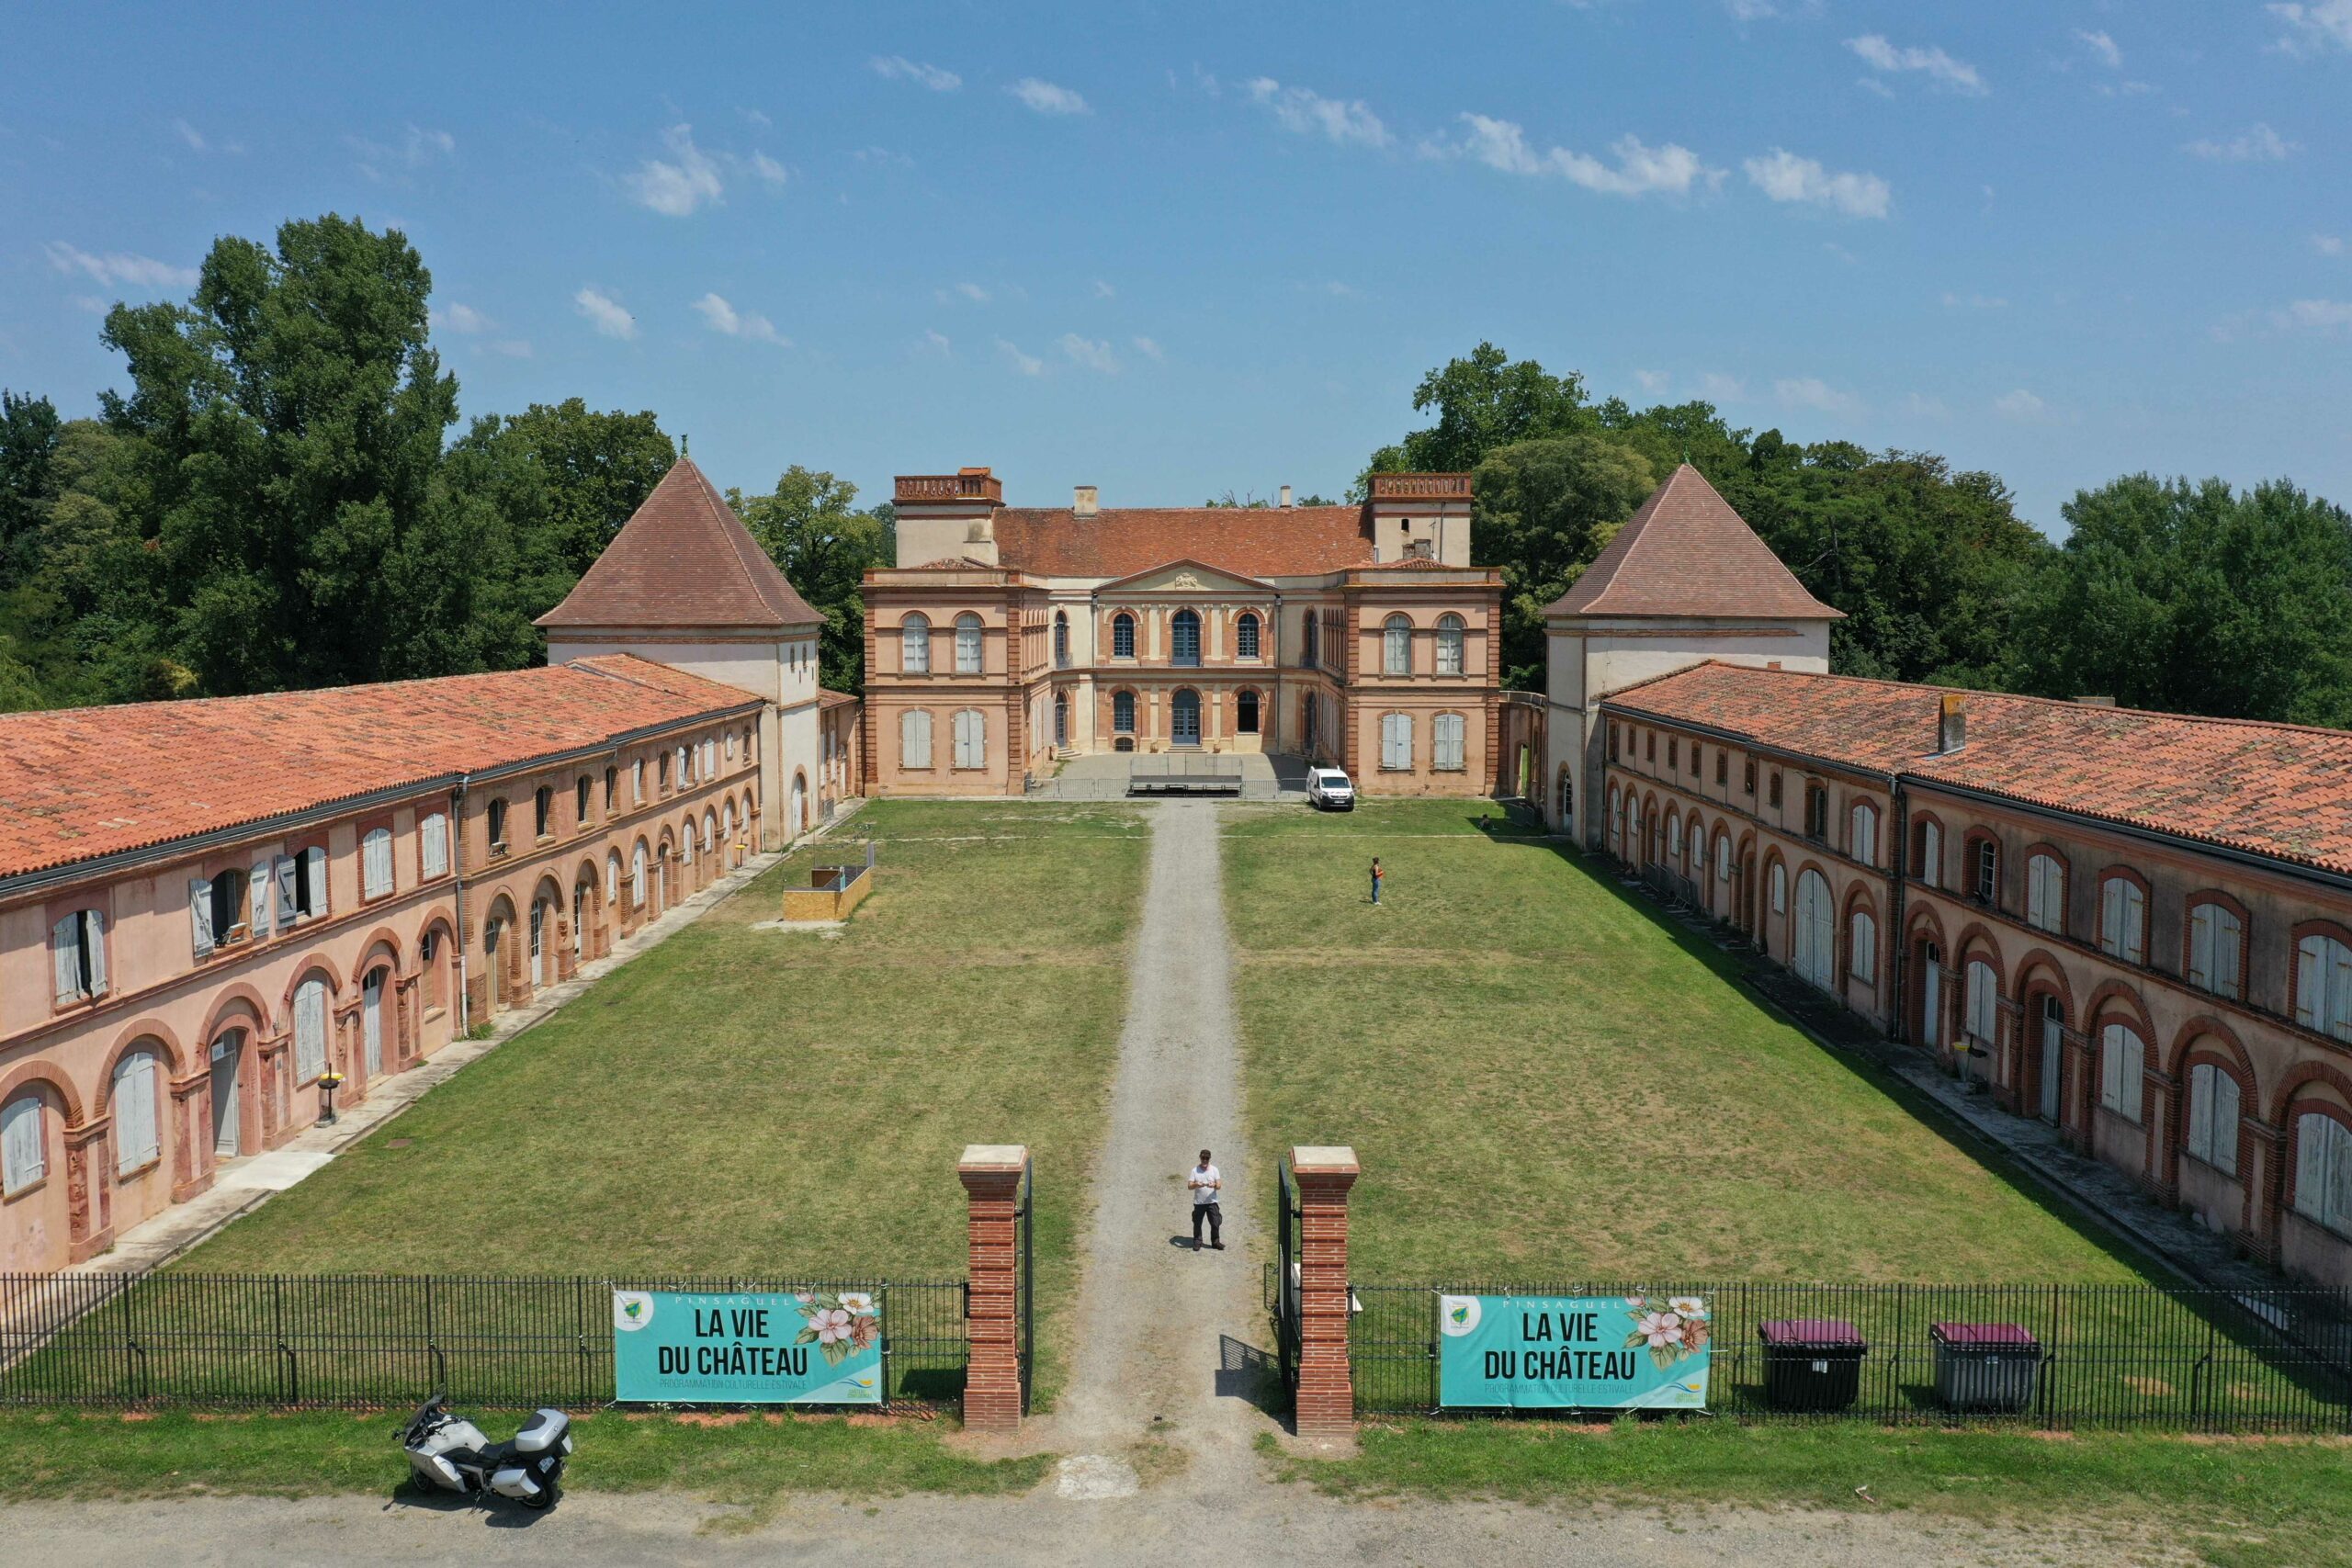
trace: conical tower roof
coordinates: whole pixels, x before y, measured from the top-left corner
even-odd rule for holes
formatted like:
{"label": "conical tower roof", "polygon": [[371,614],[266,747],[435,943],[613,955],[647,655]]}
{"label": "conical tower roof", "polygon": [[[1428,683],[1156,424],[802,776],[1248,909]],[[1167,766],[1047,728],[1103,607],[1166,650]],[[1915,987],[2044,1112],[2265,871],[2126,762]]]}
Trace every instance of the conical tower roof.
{"label": "conical tower roof", "polygon": [[823,617],[799,595],[692,460],[681,458],[664,476],[561,604],[537,620],[541,627],[691,628],[766,628],[821,625]]}
{"label": "conical tower roof", "polygon": [[1843,619],[1843,614],[1815,599],[1695,468],[1686,462],[1649,496],[1587,570],[1545,612],[1547,615],[1597,615],[1808,619]]}

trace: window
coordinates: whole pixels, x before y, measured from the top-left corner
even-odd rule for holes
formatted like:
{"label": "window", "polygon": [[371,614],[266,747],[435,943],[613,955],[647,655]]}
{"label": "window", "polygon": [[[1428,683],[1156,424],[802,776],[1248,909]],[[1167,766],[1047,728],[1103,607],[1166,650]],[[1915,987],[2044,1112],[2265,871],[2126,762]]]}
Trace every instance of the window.
{"label": "window", "polygon": [[1966,965],[1964,1030],[1967,1035],[1985,1045],[1996,1044],[1997,1037],[1997,986],[1992,966],[1981,960],[1973,960]]}
{"label": "window", "polygon": [[1807,868],[1799,874],[1792,934],[1792,962],[1798,975],[1820,989],[1834,991],[1836,987],[1835,918],[1826,880],[1817,872]]}
{"label": "window", "polygon": [[1384,625],[1383,649],[1383,671],[1385,675],[1396,676],[1408,674],[1410,669],[1411,625],[1408,618],[1400,614],[1388,616]]}
{"label": "window", "polygon": [[1256,660],[1261,658],[1260,645],[1261,632],[1260,621],[1254,613],[1244,613],[1236,623],[1236,653],[1238,660]]}
{"label": "window", "polygon": [[1757,793],[1758,768],[1754,758],[1749,758],[1744,761],[1744,780],[1743,788],[1746,795],[1752,796]]}
{"label": "window", "polygon": [[2102,1029],[2100,1055],[2101,1087],[2100,1100],[2102,1107],[2134,1123],[2141,1122],[2144,1046],[2137,1033],[2125,1024],[2110,1022]]}
{"label": "window", "polygon": [[1464,623],[1459,615],[1449,613],[1440,617],[1437,626],[1435,653],[1436,671],[1439,675],[1458,676],[1464,672]]}
{"label": "window", "polygon": [[1669,737],[1668,748],[1667,768],[1668,772],[1678,771],[1679,766],[1679,738]]}
{"label": "window", "polygon": [[297,1085],[311,1083],[325,1070],[327,1055],[327,1025],[328,1005],[327,987],[323,978],[314,976],[305,978],[296,989],[294,1013],[295,1073]]}
{"label": "window", "polygon": [[[193,878],[188,886],[195,955],[202,957],[210,953],[217,946],[235,940],[246,925],[247,873],[226,869],[209,879]],[[322,851],[311,851],[308,854],[324,855]]]}
{"label": "window", "polygon": [[1131,659],[1136,658],[1136,623],[1133,615],[1121,611],[1114,618],[1112,626],[1114,658]]}
{"label": "window", "polygon": [[1989,906],[1997,902],[1998,886],[1998,846],[1996,840],[1989,837],[1979,837],[1971,842],[1970,849],[1972,893],[1976,901]]}
{"label": "window", "polygon": [[678,785],[682,788],[693,782],[695,756],[694,750],[686,744],[682,743],[675,749],[675,765],[674,777]]}
{"label": "window", "polygon": [[1852,858],[1868,865],[1876,865],[1876,832],[1878,814],[1874,807],[1867,803],[1857,803],[1849,813],[1849,853]]}
{"label": "window", "polygon": [[1114,734],[1131,736],[1136,732],[1136,699],[1134,692],[1121,691],[1113,696],[1113,726]]}
{"label": "window", "polygon": [[609,817],[615,808],[617,780],[617,769],[614,766],[607,766],[604,774],[603,807],[605,813]]}
{"label": "window", "polygon": [[1851,914],[1849,974],[1855,982],[1866,986],[1875,986],[1877,943],[1874,917],[1866,910],[1857,909]]}
{"label": "window", "polygon": [[1245,689],[1238,694],[1236,701],[1237,725],[1238,734],[1253,735],[1260,733],[1260,699],[1258,692]]}
{"label": "window", "polygon": [[1069,618],[1066,611],[1057,610],[1053,626],[1053,650],[1056,668],[1067,668],[1070,662],[1070,645]]}
{"label": "window", "polygon": [[1773,914],[1779,915],[1786,913],[1786,867],[1776,861],[1770,868],[1770,907]]}
{"label": "window", "polygon": [[605,900],[608,905],[615,904],[618,901],[621,869],[621,860],[617,851],[609,852],[605,865]]}
{"label": "window", "polygon": [[447,874],[449,869],[448,857],[447,821],[445,815],[436,812],[424,815],[419,825],[421,876],[429,879]]}
{"label": "window", "polygon": [[1816,841],[1826,841],[1829,807],[1828,792],[1825,785],[1808,782],[1806,792],[1804,834]]}
{"label": "window", "polygon": [[2109,954],[2133,965],[2144,964],[2145,894],[2136,882],[2122,875],[2110,875],[2102,882],[2102,910],[2099,945]]}
{"label": "window", "polygon": [[486,815],[490,848],[493,853],[504,851],[507,846],[507,804],[503,799],[492,798],[487,803]]}
{"label": "window", "polygon": [[1382,739],[1381,766],[1384,771],[1410,770],[1413,760],[1413,722],[1409,714],[1391,713],[1383,716],[1381,731]]}
{"label": "window", "polygon": [[1783,800],[1782,784],[1782,775],[1776,771],[1770,776],[1768,797],[1769,805],[1775,812],[1781,808]]}
{"label": "window", "polygon": [[363,897],[373,898],[385,897],[394,891],[393,850],[392,833],[389,828],[379,827],[367,831],[362,840],[362,857]]}
{"label": "window", "polygon": [[1657,732],[1653,730],[1645,732],[1645,761],[1654,764],[1657,760]]}
{"label": "window", "polygon": [[0,1196],[14,1196],[43,1179],[46,1172],[46,1150],[42,1100],[38,1094],[26,1094],[9,1102],[0,1113]]}
{"label": "window", "polygon": [[1306,668],[1317,668],[1318,661],[1319,616],[1317,611],[1309,610],[1305,614],[1302,623],[1302,649],[1301,664]]}
{"label": "window", "polygon": [[1720,831],[1715,839],[1715,873],[1717,880],[1728,882],[1732,873],[1732,845],[1728,831]]}
{"label": "window", "polygon": [[985,716],[978,710],[966,709],[956,711],[954,719],[955,768],[963,769],[977,769],[985,765],[985,746],[986,731]]}
{"label": "window", "polygon": [[1680,818],[1669,815],[1667,826],[1668,847],[1667,859],[1669,863],[1679,862],[1682,856],[1682,826]]}
{"label": "window", "polygon": [[641,840],[634,846],[630,862],[628,896],[630,908],[643,909],[646,904],[648,860],[647,846]]}
{"label": "window", "polygon": [[2296,1120],[2296,1163],[2294,1211],[2307,1219],[2338,1232],[2352,1235],[2352,1131],[2324,1113],[2305,1112]]}
{"label": "window", "polygon": [[103,995],[107,989],[105,937],[105,918],[101,911],[92,908],[72,912],[53,924],[51,938],[55,999],[62,1003]]}
{"label": "window", "polygon": [[930,626],[927,617],[918,613],[910,613],[901,620],[901,671],[906,673],[928,673],[930,670]]}
{"label": "window", "polygon": [[923,710],[909,710],[901,714],[900,759],[902,767],[910,769],[929,769],[932,765],[932,714]]}
{"label": "window", "polygon": [[982,672],[983,631],[980,617],[975,614],[966,613],[957,616],[955,626],[956,671],[962,674],[977,674]]}
{"label": "window", "polygon": [[2028,923],[2039,930],[2059,934],[2064,933],[2065,876],[2064,864],[2053,855],[2037,852],[2030,857],[2028,866]]}
{"label": "window", "polygon": [[1196,667],[1201,663],[1201,626],[1199,614],[1190,609],[1182,609],[1176,612],[1171,620],[1171,662],[1177,666]]}
{"label": "window", "polygon": [[1719,748],[1716,755],[1715,776],[1715,784],[1720,787],[1727,785],[1727,777],[1728,753],[1726,750]]}
{"label": "window", "polygon": [[2189,953],[2188,977],[2191,985],[2233,1000],[2241,997],[2241,976],[2244,947],[2243,926],[2238,914],[2225,906],[2210,901],[2197,904],[2190,910]]}
{"label": "window", "polygon": [[2341,1040],[2352,1041],[2352,948],[2328,935],[2315,933],[2302,938],[2298,945],[2295,992],[2297,1022]]}
{"label": "window", "polygon": [[2224,1174],[2236,1174],[2241,1091],[2235,1079],[2216,1064],[2199,1063],[2190,1069],[2187,1153]]}
{"label": "window", "polygon": [[1620,759],[1620,739],[1623,727],[1611,721],[1607,728],[1608,760],[1613,762]]}
{"label": "window", "polygon": [[1464,771],[1465,767],[1465,722],[1463,715],[1452,713],[1443,713],[1435,716],[1433,723],[1433,766],[1440,771]]}
{"label": "window", "polygon": [[658,794],[667,795],[673,786],[673,776],[669,754],[665,752],[656,758],[656,785]]}
{"label": "window", "polygon": [[1931,820],[1921,822],[1917,835],[1914,871],[1916,878],[1922,886],[1932,888],[1940,886],[1940,829],[1937,823]]}
{"label": "window", "polygon": [[591,807],[591,779],[583,774],[578,778],[575,788],[575,808],[574,826],[576,830],[585,828],[589,824]]}
{"label": "window", "polygon": [[128,1053],[119,1061],[113,1072],[111,1103],[114,1118],[118,1176],[128,1178],[160,1157],[156,1094],[157,1059],[152,1052],[141,1048]]}
{"label": "window", "polygon": [[634,804],[643,804],[646,798],[645,762],[642,758],[637,758],[631,762],[632,796]]}
{"label": "window", "polygon": [[311,845],[296,856],[280,856],[271,871],[276,892],[277,922],[281,929],[292,926],[300,919],[327,913],[326,854],[322,847]]}

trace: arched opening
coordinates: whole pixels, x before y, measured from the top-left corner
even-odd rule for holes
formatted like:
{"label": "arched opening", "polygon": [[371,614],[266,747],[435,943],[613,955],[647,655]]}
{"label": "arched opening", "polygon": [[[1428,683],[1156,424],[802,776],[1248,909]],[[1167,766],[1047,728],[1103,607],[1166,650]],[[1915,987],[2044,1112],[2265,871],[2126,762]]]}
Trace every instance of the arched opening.
{"label": "arched opening", "polygon": [[1197,667],[1201,662],[1201,626],[1199,615],[1190,608],[1177,611],[1170,622],[1171,639],[1170,660],[1173,665],[1183,667]]}
{"label": "arched opening", "polygon": [[1171,702],[1170,740],[1172,745],[1181,748],[1197,747],[1201,740],[1200,719],[1200,698],[1197,692],[1190,688],[1180,688],[1174,693]]}
{"label": "arched opening", "polygon": [[1826,879],[1817,872],[1808,868],[1800,874],[1797,881],[1793,951],[1793,965],[1799,976],[1820,989],[1835,991],[1836,936],[1830,892]]}
{"label": "arched opening", "polygon": [[1261,720],[1261,701],[1259,692],[1244,688],[1236,696],[1236,728],[1238,734],[1254,736],[1260,733]]}
{"label": "arched opening", "polygon": [[387,965],[379,964],[368,972],[362,979],[361,1007],[362,1059],[366,1081],[370,1082],[383,1073],[385,1066],[386,1000],[392,970]]}
{"label": "arched opening", "polygon": [[807,792],[805,773],[797,770],[789,790],[789,819],[791,835],[797,838],[808,829],[807,808]]}
{"label": "arched opening", "polygon": [[1132,614],[1123,611],[1114,616],[1112,626],[1113,657],[1131,660],[1136,657],[1136,622]]}
{"label": "arched opening", "polygon": [[1056,668],[1068,668],[1070,662],[1070,643],[1069,617],[1066,611],[1057,610],[1055,616],[1053,630],[1053,650]]}
{"label": "arched opening", "polygon": [[1557,768],[1555,784],[1554,810],[1555,822],[1562,833],[1573,833],[1573,787],[1570,767],[1563,761]]}
{"label": "arched opening", "polygon": [[243,1134],[242,1099],[244,1055],[249,1031],[238,1024],[217,1032],[209,1047],[211,1134],[215,1157],[233,1157],[242,1152]]}
{"label": "arched opening", "polygon": [[1054,697],[1054,742],[1057,749],[1066,748],[1069,745],[1069,709],[1068,693],[1057,692]]}
{"label": "arched opening", "polygon": [[535,990],[542,988],[548,984],[547,962],[548,909],[545,899],[534,899],[530,908],[528,922],[527,967],[529,982]]}

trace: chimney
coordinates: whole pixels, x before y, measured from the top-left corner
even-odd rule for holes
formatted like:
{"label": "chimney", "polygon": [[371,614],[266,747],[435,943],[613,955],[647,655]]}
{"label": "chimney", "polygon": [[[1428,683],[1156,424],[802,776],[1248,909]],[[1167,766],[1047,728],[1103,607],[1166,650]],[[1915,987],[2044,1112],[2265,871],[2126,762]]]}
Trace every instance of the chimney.
{"label": "chimney", "polygon": [[1964,747],[1966,739],[1966,696],[1961,693],[1947,693],[1941,697],[1938,753],[1942,754],[1957,751]]}
{"label": "chimney", "polygon": [[1095,516],[1099,510],[1098,487],[1091,484],[1079,484],[1074,487],[1073,513],[1075,517],[1084,518]]}
{"label": "chimney", "polygon": [[1281,485],[1279,493],[1280,497],[1279,503],[1280,507],[1287,509],[1293,506],[1293,487],[1287,483]]}

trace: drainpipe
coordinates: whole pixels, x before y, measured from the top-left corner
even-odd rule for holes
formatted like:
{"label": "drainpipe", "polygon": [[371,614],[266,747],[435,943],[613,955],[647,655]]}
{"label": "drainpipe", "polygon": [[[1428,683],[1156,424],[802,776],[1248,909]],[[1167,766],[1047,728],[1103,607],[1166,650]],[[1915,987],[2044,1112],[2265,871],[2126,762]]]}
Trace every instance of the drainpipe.
{"label": "drainpipe", "polygon": [[457,1017],[460,1040],[469,1030],[467,949],[463,943],[466,928],[466,895],[462,829],[463,809],[469,774],[461,773],[451,797],[450,828],[450,862],[456,880],[456,929],[451,937],[457,947]]}
{"label": "drainpipe", "polygon": [[1889,966],[1891,1007],[1888,1036],[1895,1043],[1908,1043],[1908,1010],[1905,1002],[1906,991],[1907,942],[1905,935],[1905,886],[1908,852],[1908,802],[1901,774],[1892,778],[1891,800],[1894,827],[1889,880],[1890,932],[1894,938]]}

